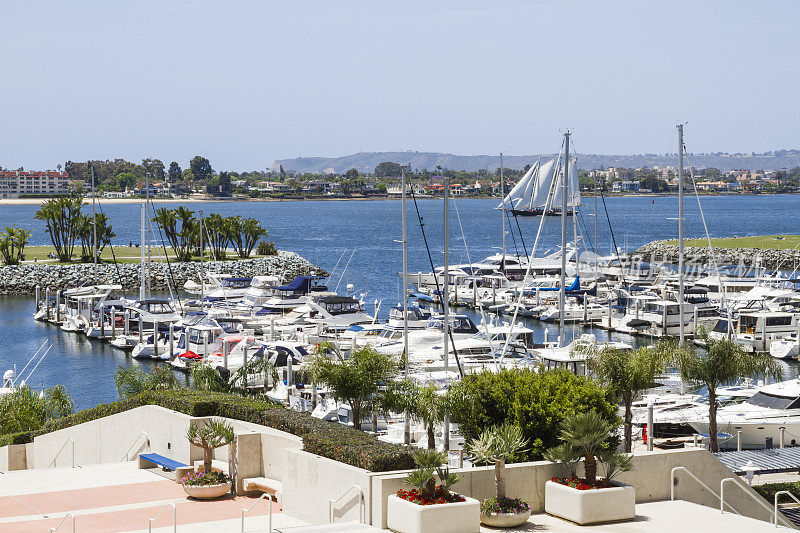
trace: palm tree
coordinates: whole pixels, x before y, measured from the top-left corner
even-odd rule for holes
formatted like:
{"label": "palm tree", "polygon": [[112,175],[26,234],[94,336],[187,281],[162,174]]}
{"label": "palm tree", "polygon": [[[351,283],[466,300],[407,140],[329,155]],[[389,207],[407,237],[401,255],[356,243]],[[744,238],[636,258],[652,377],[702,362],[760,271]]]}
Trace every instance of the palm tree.
{"label": "palm tree", "polygon": [[447,400],[432,383],[423,385],[410,381],[392,381],[381,397],[381,406],[384,410],[405,413],[413,419],[421,422],[425,425],[427,434],[427,445],[430,450],[436,448],[434,430],[436,424],[444,420],[447,410]]}
{"label": "palm tree", "polygon": [[213,456],[213,450],[220,447],[228,445],[235,440],[235,431],[231,425],[222,420],[212,419],[203,424],[202,427],[196,422],[191,422],[187,432],[187,438],[190,443],[203,449],[204,473],[211,472]]}
{"label": "palm tree", "polygon": [[718,439],[716,389],[723,385],[751,377],[766,376],[781,380],[782,372],[781,368],[769,354],[748,353],[735,341],[727,339],[708,339],[706,354],[701,353],[689,347],[672,346],[670,351],[673,362],[679,369],[683,380],[705,385],[708,391],[709,409],[709,425],[710,451],[715,453],[719,451]]}
{"label": "palm tree", "polygon": [[584,465],[585,479],[588,484],[592,484],[596,481],[597,469],[597,456],[604,442],[608,440],[613,429],[611,425],[603,419],[594,411],[574,414],[564,420],[560,434],[561,440],[575,449],[580,451],[584,459]]}
{"label": "palm tree", "polygon": [[631,452],[632,442],[632,403],[641,391],[646,390],[652,387],[655,379],[664,369],[664,359],[661,354],[661,350],[642,347],[632,351],[628,351],[611,348],[604,349],[590,357],[589,361],[590,367],[597,377],[608,385],[610,389],[621,401],[625,410],[624,417],[624,434],[625,452]]}
{"label": "palm tree", "polygon": [[67,262],[71,260],[76,236],[75,225],[80,215],[83,200],[81,196],[52,198],[42,203],[34,218],[45,221],[47,232],[50,236],[54,246],[56,255],[61,262]]}
{"label": "palm tree", "polygon": [[518,425],[505,424],[491,428],[483,432],[479,437],[468,444],[467,451],[473,454],[479,462],[495,463],[496,498],[498,502],[506,498],[505,481],[505,467],[506,461],[513,460],[515,456],[523,452],[528,443]]}
{"label": "palm tree", "polygon": [[459,481],[460,475],[449,472],[449,467],[443,467],[447,462],[447,451],[440,452],[435,450],[421,450],[414,453],[413,459],[418,467],[404,478],[404,483],[418,488],[423,496],[430,499],[436,491],[436,477],[438,477],[442,486],[445,491],[449,491],[450,487]]}

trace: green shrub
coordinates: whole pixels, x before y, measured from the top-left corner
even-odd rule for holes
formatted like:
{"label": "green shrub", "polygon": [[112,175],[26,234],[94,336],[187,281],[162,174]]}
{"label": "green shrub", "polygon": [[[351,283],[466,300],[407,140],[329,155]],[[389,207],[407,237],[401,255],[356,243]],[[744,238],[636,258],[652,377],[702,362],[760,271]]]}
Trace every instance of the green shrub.
{"label": "green shrub", "polygon": [[[800,482],[780,482],[778,483],[770,483],[762,485],[753,486],[752,488],[762,496],[769,502],[774,502],[774,497],[777,492],[782,491],[790,491],[795,497],[800,497]],[[790,501],[789,497],[784,495],[785,500],[780,501]]]}
{"label": "green shrub", "polygon": [[260,256],[268,256],[277,255],[278,251],[274,243],[274,242],[262,240],[258,244],[256,250],[256,254]]}
{"label": "green shrub", "polygon": [[498,373],[486,372],[466,375],[463,380],[452,387],[449,395],[451,419],[459,424],[462,434],[468,442],[476,439],[486,429],[507,423],[520,426],[529,448],[524,454],[523,460],[539,460],[546,449],[558,444],[558,434],[562,421],[572,413],[594,410],[605,420],[617,423],[617,409],[612,395],[592,379],[578,376],[563,370],[552,370],[539,373],[526,369],[502,370]]}
{"label": "green shrub", "polygon": [[182,389],[149,391],[114,402],[102,404],[65,417],[49,421],[40,430],[4,435],[0,435],[0,445],[30,443],[35,436],[77,425],[145,405],[156,405],[195,417],[219,416],[259,424],[293,434],[303,438],[303,450],[370,471],[385,471],[412,468],[414,463],[406,448],[378,441],[375,437],[342,425],[317,419],[308,414],[287,409],[266,397],[244,397],[221,393]]}

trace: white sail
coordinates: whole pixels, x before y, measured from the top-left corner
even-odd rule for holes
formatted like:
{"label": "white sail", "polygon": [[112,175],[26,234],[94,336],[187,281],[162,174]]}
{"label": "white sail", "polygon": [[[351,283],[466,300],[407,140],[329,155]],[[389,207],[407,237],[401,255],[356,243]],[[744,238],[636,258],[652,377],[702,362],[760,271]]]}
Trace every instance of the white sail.
{"label": "white sail", "polygon": [[538,176],[539,160],[528,171],[531,175],[523,194],[513,207],[517,209],[525,208],[522,206],[527,206],[530,202],[531,196],[535,188],[535,184]]}
{"label": "white sail", "polygon": [[[575,207],[580,205],[580,193],[575,159],[571,159],[569,166],[569,178],[567,203],[568,207]],[[563,165],[557,169],[557,176],[554,183],[553,198],[550,204],[550,209],[560,210],[562,205],[562,181],[564,176]]]}
{"label": "white sail", "polygon": [[506,196],[497,208],[512,209],[516,201],[522,197],[528,184],[532,179],[534,168],[535,166],[529,169]]}
{"label": "white sail", "polygon": [[539,168],[535,185],[532,190],[531,197],[527,204],[522,209],[532,210],[546,206],[548,196],[553,182],[554,172],[555,160],[550,160]]}

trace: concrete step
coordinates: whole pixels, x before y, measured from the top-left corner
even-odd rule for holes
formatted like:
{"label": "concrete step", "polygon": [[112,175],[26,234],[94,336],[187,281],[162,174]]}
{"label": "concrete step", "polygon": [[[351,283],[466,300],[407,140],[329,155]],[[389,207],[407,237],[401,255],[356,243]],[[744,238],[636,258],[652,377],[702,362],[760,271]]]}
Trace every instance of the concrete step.
{"label": "concrete step", "polygon": [[317,525],[301,526],[273,529],[277,533],[318,533],[322,532],[331,533],[360,533],[377,532],[386,531],[374,527],[368,524],[363,524],[356,522],[343,522],[339,523],[333,523]]}

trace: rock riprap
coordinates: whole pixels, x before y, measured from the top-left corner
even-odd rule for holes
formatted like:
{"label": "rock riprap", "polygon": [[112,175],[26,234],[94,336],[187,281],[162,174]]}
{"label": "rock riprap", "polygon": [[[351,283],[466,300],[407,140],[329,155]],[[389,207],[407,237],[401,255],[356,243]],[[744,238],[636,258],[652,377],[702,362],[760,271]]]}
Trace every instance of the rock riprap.
{"label": "rock riprap", "polygon": [[[124,291],[135,291],[139,288],[141,267],[139,263],[105,263],[97,266],[97,280],[94,275],[94,265],[83,263],[64,265],[38,263],[0,267],[0,294],[13,295],[24,295],[35,294],[35,289],[38,284],[43,290],[48,286],[55,290],[60,290],[92,284],[121,284]],[[288,281],[299,275],[308,275],[312,274],[327,275],[325,271],[316,266],[294,252],[280,251],[277,255],[261,258],[208,262],[202,268],[200,262],[174,263],[156,262],[150,263],[149,272],[152,291],[168,291],[168,281],[173,282],[179,290],[189,278],[198,281],[201,268],[210,271],[230,274],[236,277],[250,277],[258,275],[279,275],[283,281]]]}

